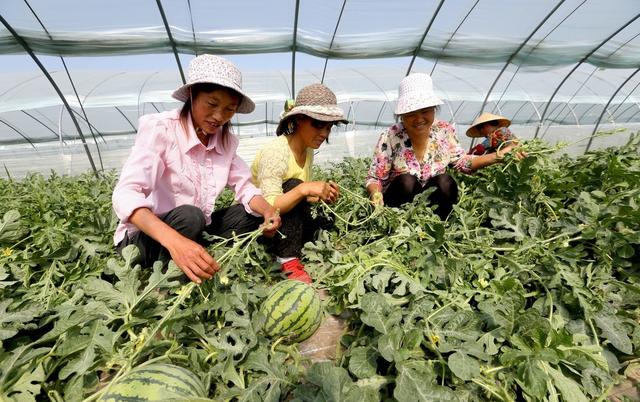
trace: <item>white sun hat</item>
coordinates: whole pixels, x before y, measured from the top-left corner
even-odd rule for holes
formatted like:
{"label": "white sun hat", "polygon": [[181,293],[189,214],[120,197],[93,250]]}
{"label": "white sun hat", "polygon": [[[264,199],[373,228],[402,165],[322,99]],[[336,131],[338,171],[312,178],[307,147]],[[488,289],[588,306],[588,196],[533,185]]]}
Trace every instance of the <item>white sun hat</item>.
{"label": "white sun hat", "polygon": [[204,83],[216,84],[231,89],[241,95],[242,99],[236,112],[245,114],[250,113],[255,109],[255,103],[242,91],[242,76],[240,70],[231,62],[221,57],[207,54],[203,54],[195,58],[190,62],[187,74],[187,83],[173,92],[172,97],[180,101],[185,102],[190,98],[190,87],[195,84]]}
{"label": "white sun hat", "polygon": [[396,107],[394,113],[400,115],[425,108],[444,104],[444,102],[434,93],[432,79],[427,73],[412,73],[404,78],[400,83]]}

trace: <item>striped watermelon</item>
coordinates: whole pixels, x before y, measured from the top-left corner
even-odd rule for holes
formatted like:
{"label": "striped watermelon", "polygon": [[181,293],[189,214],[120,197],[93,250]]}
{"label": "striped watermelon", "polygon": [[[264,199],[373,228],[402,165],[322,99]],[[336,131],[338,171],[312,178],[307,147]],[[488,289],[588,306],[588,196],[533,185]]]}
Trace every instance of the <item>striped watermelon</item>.
{"label": "striped watermelon", "polygon": [[313,334],[321,323],[322,311],[320,298],[312,287],[300,281],[294,280],[285,280],[275,285],[260,308],[261,312],[266,316],[265,333],[270,337],[287,337],[288,342],[300,342]]}
{"label": "striped watermelon", "polygon": [[174,399],[195,398],[205,398],[207,393],[199,378],[193,373],[186,369],[175,365],[159,363],[135,368],[117,381],[98,401],[105,402],[130,402],[163,401]]}

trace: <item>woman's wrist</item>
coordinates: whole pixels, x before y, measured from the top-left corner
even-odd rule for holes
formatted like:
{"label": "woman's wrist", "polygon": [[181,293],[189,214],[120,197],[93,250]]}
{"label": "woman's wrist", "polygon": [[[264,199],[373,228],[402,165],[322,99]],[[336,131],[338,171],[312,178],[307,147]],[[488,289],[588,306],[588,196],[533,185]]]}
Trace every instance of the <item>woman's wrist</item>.
{"label": "woman's wrist", "polygon": [[311,196],[309,189],[309,187],[308,182],[303,182],[294,188],[294,190],[297,190],[300,194],[302,198],[305,198]]}

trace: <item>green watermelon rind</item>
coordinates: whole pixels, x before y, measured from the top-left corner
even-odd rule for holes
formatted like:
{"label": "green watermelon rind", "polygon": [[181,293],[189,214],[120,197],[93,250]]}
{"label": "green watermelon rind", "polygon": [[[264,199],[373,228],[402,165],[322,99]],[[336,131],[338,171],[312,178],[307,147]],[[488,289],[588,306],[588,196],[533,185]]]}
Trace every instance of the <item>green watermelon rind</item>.
{"label": "green watermelon rind", "polygon": [[[202,384],[193,373],[186,369],[178,366],[163,363],[149,365],[135,368],[111,386],[107,393],[100,398],[99,402],[136,402],[178,400],[186,401],[199,398],[206,398],[207,394]],[[154,385],[162,386],[166,386],[159,388],[153,388]]]}
{"label": "green watermelon rind", "polygon": [[[312,287],[302,282],[293,280],[285,280],[275,285],[263,303],[260,310],[265,316],[264,333],[270,337],[285,337],[288,342],[300,342],[313,334],[321,323],[322,311],[320,299]],[[294,314],[287,314],[293,310]],[[300,306],[304,306],[301,311]]]}
{"label": "green watermelon rind", "polygon": [[[306,289],[303,283],[298,281],[285,280],[279,283],[274,286],[262,305],[261,310],[266,317],[266,321],[264,327],[265,332],[270,336],[277,335],[283,328],[282,323],[282,319],[286,314],[305,294]],[[286,300],[292,300],[286,305],[284,304]]]}
{"label": "green watermelon rind", "polygon": [[311,336],[317,329],[320,325],[322,320],[322,312],[320,299],[314,293],[315,297],[312,300],[306,307],[304,311],[300,315],[300,317],[297,321],[289,330],[289,339],[295,342],[299,342],[304,340]]}
{"label": "green watermelon rind", "polygon": [[308,306],[313,300],[313,294],[308,291],[304,284],[292,284],[289,286],[282,286],[274,292],[273,296],[266,300],[275,299],[273,307],[267,314],[266,331],[273,334],[285,332],[290,332],[293,327],[298,321],[298,320],[306,310],[300,311],[300,304]]}

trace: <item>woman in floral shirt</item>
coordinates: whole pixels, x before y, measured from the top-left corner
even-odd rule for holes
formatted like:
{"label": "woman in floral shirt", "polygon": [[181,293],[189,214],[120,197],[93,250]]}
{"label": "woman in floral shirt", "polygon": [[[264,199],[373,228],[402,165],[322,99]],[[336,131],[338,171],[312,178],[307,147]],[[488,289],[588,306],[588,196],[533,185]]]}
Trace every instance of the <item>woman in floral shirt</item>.
{"label": "woman in floral shirt", "polygon": [[458,199],[457,183],[445,172],[448,166],[465,173],[470,173],[478,169],[498,162],[506,152],[510,151],[513,146],[508,146],[496,153],[479,156],[467,155],[460,145],[455,133],[455,128],[449,123],[436,120],[437,106],[444,103],[435,95],[430,75],[415,73],[404,78],[400,84],[399,93],[395,114],[400,116],[401,120],[382,133],[376,146],[372,162],[368,172],[366,186],[374,204],[395,207],[412,201],[415,196],[431,187],[435,187],[435,191],[430,195],[430,201],[437,206],[435,212],[444,220],[448,216]]}

